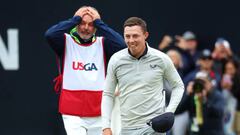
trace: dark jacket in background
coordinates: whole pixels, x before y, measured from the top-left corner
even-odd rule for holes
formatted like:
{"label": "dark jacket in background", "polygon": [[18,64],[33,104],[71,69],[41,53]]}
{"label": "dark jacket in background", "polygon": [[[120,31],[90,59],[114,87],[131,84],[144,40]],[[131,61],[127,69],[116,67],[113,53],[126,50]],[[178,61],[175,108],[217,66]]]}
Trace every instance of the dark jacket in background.
{"label": "dark jacket in background", "polygon": [[[219,90],[215,89],[210,93],[208,94],[207,99],[205,103],[203,103],[203,125],[199,126],[200,127],[200,131],[197,133],[191,132],[190,135],[224,135],[223,127],[224,109],[224,101],[222,93]],[[185,109],[189,111],[190,118],[191,120],[190,125],[196,115],[194,100],[194,95],[189,95],[185,94],[182,101],[182,108],[180,109]]]}

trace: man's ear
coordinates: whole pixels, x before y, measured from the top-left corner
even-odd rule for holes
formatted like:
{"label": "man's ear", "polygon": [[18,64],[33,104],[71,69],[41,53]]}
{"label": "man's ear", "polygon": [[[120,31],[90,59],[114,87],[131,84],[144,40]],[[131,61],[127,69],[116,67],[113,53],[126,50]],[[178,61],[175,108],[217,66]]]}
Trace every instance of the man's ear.
{"label": "man's ear", "polygon": [[96,34],[97,28],[95,26],[94,30],[94,34]]}
{"label": "man's ear", "polygon": [[145,40],[148,38],[149,34],[149,32],[145,32],[144,36],[145,34]]}

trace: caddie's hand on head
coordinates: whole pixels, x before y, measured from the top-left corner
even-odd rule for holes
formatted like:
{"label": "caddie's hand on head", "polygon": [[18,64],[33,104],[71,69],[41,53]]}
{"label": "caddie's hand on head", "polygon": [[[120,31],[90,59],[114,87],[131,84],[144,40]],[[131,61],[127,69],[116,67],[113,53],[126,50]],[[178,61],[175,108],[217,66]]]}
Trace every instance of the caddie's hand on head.
{"label": "caddie's hand on head", "polygon": [[91,7],[86,8],[88,9],[87,13],[91,16],[92,16],[93,20],[100,19],[101,19],[101,18],[97,10]]}
{"label": "caddie's hand on head", "polygon": [[84,15],[88,13],[88,8],[86,7],[82,7],[80,8],[75,12],[74,16],[80,16],[82,18]]}

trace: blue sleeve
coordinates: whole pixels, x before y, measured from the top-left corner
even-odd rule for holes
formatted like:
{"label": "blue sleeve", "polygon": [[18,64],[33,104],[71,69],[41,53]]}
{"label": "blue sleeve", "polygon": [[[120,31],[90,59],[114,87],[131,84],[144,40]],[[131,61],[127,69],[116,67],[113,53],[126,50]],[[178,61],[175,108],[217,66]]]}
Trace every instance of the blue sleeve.
{"label": "blue sleeve", "polygon": [[187,88],[187,86],[189,82],[194,80],[197,72],[200,70],[197,69],[193,71],[192,71],[186,75],[183,79],[184,84]]}
{"label": "blue sleeve", "polygon": [[208,115],[214,117],[221,117],[219,118],[223,117],[224,113],[224,104],[225,104],[223,96],[219,93],[221,92],[217,92],[214,96],[207,100],[207,103],[204,105],[206,106],[206,110],[208,110]]}
{"label": "blue sleeve", "polygon": [[72,18],[71,18],[68,20],[59,22],[59,23],[51,27],[47,30],[45,34],[45,38],[46,38],[51,48],[55,51],[58,56],[62,56],[64,51],[64,47],[65,41],[64,33],[69,33],[72,28],[73,28],[81,22],[81,18],[80,16],[76,16]]}
{"label": "blue sleeve", "polygon": [[104,49],[106,56],[107,62],[113,54],[118,51],[124,48],[126,48],[126,45],[124,40],[122,36],[118,33],[106,25],[102,20],[98,19],[94,21],[94,24],[97,29],[98,33],[102,36],[104,37]]}

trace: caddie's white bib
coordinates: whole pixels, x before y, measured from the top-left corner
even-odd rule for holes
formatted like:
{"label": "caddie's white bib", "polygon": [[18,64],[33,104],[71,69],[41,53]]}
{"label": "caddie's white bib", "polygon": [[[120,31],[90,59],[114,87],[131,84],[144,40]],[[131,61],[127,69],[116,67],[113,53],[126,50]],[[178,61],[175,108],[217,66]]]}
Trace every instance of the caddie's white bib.
{"label": "caddie's white bib", "polygon": [[105,77],[105,62],[103,44],[103,37],[97,37],[95,41],[90,44],[79,44],[69,35],[65,33],[65,50],[63,66],[63,84],[59,104],[60,105],[59,109],[61,113],[66,114],[84,116],[99,116],[101,112],[100,108],[101,104],[101,98],[104,85]]}

